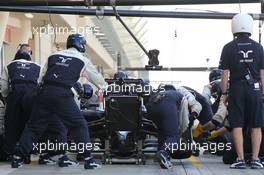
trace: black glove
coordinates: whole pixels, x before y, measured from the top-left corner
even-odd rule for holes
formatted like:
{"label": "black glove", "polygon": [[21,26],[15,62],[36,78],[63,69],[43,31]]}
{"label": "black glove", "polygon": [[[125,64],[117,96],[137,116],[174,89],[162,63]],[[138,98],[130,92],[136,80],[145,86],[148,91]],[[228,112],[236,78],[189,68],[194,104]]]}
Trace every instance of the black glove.
{"label": "black glove", "polygon": [[196,112],[192,112],[189,117],[189,126],[192,126],[194,122],[194,120],[198,117],[198,113]]}
{"label": "black glove", "polygon": [[205,132],[202,132],[198,138],[198,140],[201,142],[199,143],[203,143],[209,141],[211,139],[211,135],[209,131]]}

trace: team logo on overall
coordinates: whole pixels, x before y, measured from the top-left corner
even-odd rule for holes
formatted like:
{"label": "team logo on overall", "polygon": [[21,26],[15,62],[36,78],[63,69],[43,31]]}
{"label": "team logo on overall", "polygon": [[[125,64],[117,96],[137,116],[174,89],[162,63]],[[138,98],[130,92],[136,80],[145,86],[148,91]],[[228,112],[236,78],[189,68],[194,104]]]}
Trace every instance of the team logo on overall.
{"label": "team logo on overall", "polygon": [[68,58],[60,57],[59,56],[60,62],[57,62],[56,65],[65,66],[65,67],[69,67],[69,65],[70,64],[66,63],[72,60],[72,58]]}
{"label": "team logo on overall", "polygon": [[30,64],[29,63],[17,62],[17,68],[20,69],[28,69],[26,70],[30,69]]}

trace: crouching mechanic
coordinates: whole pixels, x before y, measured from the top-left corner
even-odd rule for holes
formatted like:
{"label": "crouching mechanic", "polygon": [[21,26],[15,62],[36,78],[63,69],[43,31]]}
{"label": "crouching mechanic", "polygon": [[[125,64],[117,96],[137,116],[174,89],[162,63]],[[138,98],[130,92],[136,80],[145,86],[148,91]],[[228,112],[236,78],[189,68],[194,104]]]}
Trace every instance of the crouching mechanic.
{"label": "crouching mechanic", "polygon": [[195,96],[195,100],[201,104],[202,108],[202,109],[198,115],[197,118],[199,120],[199,124],[203,125],[204,124],[211,120],[213,115],[213,111],[212,110],[211,105],[208,101],[204,96],[193,89],[189,87],[184,86],[182,86],[190,92]]}
{"label": "crouching mechanic", "polygon": [[[193,133],[193,137],[195,138],[199,137],[199,136],[202,132],[206,132],[211,131],[209,137],[210,138],[215,138],[221,135],[223,135],[227,133],[229,131],[231,131],[230,125],[227,119],[228,111],[227,112],[227,107],[224,101],[223,102],[224,98],[222,97],[221,97],[218,109],[216,113],[213,116],[211,120],[203,125],[198,125],[196,129],[195,129]],[[218,128],[220,129],[217,129]],[[218,130],[215,130],[216,129]]]}
{"label": "crouching mechanic", "polygon": [[[154,121],[157,126],[158,130],[158,150],[157,157],[162,168],[171,168],[172,166],[170,161],[170,157],[174,158],[178,158],[188,156],[184,154],[187,152],[191,153],[192,150],[180,150],[178,145],[180,138],[188,128],[188,127],[192,125],[194,120],[201,110],[201,105],[196,101],[194,96],[186,89],[182,87],[175,88],[173,85],[166,85],[160,84],[158,93],[153,93],[150,98],[148,103],[146,104],[147,112],[147,118]],[[189,107],[191,111],[189,115]],[[170,146],[168,150],[168,145]]]}
{"label": "crouching mechanic", "polygon": [[182,94],[176,91],[172,90],[166,90],[168,91],[163,91],[152,94],[146,106],[147,110],[147,118],[151,119],[156,125],[158,129],[158,148],[157,157],[161,167],[168,169],[172,167],[172,163],[170,161],[170,157],[172,152],[166,148],[166,145],[176,144],[179,143],[179,128],[178,130],[179,122],[179,110],[183,96]]}
{"label": "crouching mechanic", "polygon": [[203,120],[201,116],[200,118],[200,114],[202,110],[202,106],[196,99],[196,98],[192,92],[184,87],[176,87],[170,84],[166,84],[168,85],[160,85],[159,89],[163,88],[167,91],[168,90],[172,90],[176,91],[180,93],[185,97],[188,102],[188,104],[190,111],[190,121],[192,124],[194,120],[197,119],[203,122]]}
{"label": "crouching mechanic", "polygon": [[23,104],[22,100],[26,93],[31,93],[37,85],[37,81],[40,73],[40,66],[31,61],[31,57],[32,51],[28,44],[22,44],[17,52],[13,61],[7,65],[3,71],[1,81],[1,92],[3,97],[7,97],[7,101],[5,123],[5,141],[4,149],[8,156],[11,156],[14,152],[15,146],[21,135],[27,122],[29,117],[23,109]]}
{"label": "crouching mechanic", "polygon": [[[212,104],[212,108],[213,113],[216,113],[217,110],[220,102],[221,92],[221,88],[220,84],[221,82],[221,78],[222,70],[220,69],[214,69],[210,72],[209,77],[209,84],[205,85],[203,90],[202,93],[202,94],[207,100],[210,104]],[[211,99],[212,96],[214,99],[213,105]]]}
{"label": "crouching mechanic", "polygon": [[42,87],[39,91],[31,116],[19,141],[19,145],[16,149],[11,166],[13,168],[17,168],[22,166],[23,156],[28,155],[34,144],[46,129],[50,119],[54,113],[62,121],[72,135],[77,146],[75,147],[79,148],[78,144],[85,145],[85,149],[80,151],[84,151],[84,169],[94,169],[102,167],[91,157],[92,147],[86,120],[84,118],[74,99],[71,89],[78,80],[81,75],[88,79],[99,88],[106,86],[107,84],[99,73],[89,59],[84,56],[86,41],[82,35],[78,34],[71,34],[67,40],[67,50],[57,52],[49,57],[41,75],[39,80],[42,84]]}
{"label": "crouching mechanic", "polygon": [[194,138],[195,137],[199,137],[199,135],[203,132],[207,132],[213,130],[210,134],[209,138],[215,138],[226,133],[231,130],[230,125],[227,119],[228,112],[227,110],[227,106],[222,95],[221,86],[221,80],[217,79],[221,76],[221,71],[217,71],[221,69],[216,69],[218,70],[213,70],[210,74],[211,79],[214,72],[216,77],[217,76],[218,77],[213,79],[215,80],[209,83],[211,84],[205,86],[205,87],[202,94],[209,102],[212,95],[214,99],[215,97],[215,101],[212,107],[213,108],[215,107],[216,112],[214,112],[212,119],[208,122],[202,125],[198,125],[198,126],[193,133]]}

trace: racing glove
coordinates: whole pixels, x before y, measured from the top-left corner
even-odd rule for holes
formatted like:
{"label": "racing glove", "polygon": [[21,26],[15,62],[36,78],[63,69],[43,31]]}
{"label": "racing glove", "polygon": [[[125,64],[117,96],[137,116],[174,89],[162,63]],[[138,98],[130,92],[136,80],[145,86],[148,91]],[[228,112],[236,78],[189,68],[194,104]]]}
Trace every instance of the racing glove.
{"label": "racing glove", "polygon": [[200,136],[203,131],[202,127],[203,126],[199,124],[195,129],[193,132],[193,137],[196,138]]}

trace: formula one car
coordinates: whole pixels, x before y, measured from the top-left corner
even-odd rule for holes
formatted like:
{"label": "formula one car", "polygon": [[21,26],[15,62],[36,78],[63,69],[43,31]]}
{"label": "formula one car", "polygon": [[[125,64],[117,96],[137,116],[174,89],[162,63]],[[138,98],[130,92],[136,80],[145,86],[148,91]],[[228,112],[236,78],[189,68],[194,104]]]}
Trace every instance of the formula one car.
{"label": "formula one car", "polygon": [[[157,140],[158,130],[154,123],[150,120],[145,118],[146,113],[145,106],[151,94],[146,92],[143,86],[145,86],[144,82],[140,79],[125,79],[121,81],[114,79],[107,79],[109,86],[104,95],[104,100],[105,110],[103,111],[96,109],[99,105],[94,103],[86,103],[86,105],[81,104],[83,114],[87,121],[92,139],[99,142],[101,146],[99,151],[94,152],[103,152],[103,158],[102,156],[103,163],[111,164],[115,158],[125,161],[128,159],[133,159],[136,164],[145,164],[146,154],[151,153],[157,153]],[[192,141],[191,127],[182,135],[182,139],[189,142]],[[186,149],[186,152],[179,154],[178,159],[191,157],[192,151]],[[123,90],[115,91],[115,85],[122,86]]]}

